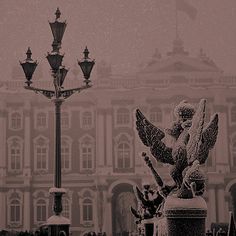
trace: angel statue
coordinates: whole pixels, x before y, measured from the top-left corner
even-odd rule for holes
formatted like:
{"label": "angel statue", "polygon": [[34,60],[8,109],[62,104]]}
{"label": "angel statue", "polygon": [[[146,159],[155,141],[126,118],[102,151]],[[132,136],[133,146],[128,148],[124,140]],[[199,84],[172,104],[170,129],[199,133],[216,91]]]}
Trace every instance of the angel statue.
{"label": "angel statue", "polygon": [[[156,160],[170,165],[170,175],[174,182],[174,186],[168,186],[161,184],[160,179],[157,183],[160,188],[160,193],[165,197],[175,189],[179,198],[191,198],[197,195],[202,195],[205,189],[205,176],[199,167],[206,162],[209,152],[214,146],[218,132],[218,114],[214,114],[211,118],[209,123],[205,126],[205,114],[206,100],[202,99],[199,103],[197,109],[195,110],[194,106],[185,101],[180,102],[180,104],[175,107],[174,112],[176,120],[172,123],[171,128],[165,129],[165,132],[152,124],[146,118],[138,108],[136,111],[136,127],[140,138],[144,145],[150,148],[151,153]],[[166,134],[170,135],[173,139],[173,143],[172,147],[169,147],[162,141]]]}

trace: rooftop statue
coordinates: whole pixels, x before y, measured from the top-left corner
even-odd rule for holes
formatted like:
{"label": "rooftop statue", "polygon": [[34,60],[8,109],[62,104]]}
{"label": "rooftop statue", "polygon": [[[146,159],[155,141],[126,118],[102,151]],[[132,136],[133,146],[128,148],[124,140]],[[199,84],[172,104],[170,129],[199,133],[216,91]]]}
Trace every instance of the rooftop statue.
{"label": "rooftop statue", "polygon": [[[150,148],[151,153],[156,160],[170,165],[170,171],[169,173],[174,182],[173,186],[168,186],[164,184],[161,178],[153,167],[149,159],[144,152],[143,155],[147,164],[153,173],[160,191],[160,194],[165,198],[176,189],[177,198],[192,198],[195,196],[200,196],[204,193],[205,187],[205,175],[199,167],[206,162],[209,152],[214,146],[218,132],[218,114],[213,115],[209,123],[205,126],[205,114],[206,100],[202,99],[199,103],[197,109],[192,105],[185,101],[180,102],[180,104],[175,107],[174,112],[176,120],[172,123],[171,128],[165,129],[165,132],[151,123],[142,113],[138,108],[136,111],[136,127],[140,138],[144,145]],[[169,135],[174,139],[172,147],[169,147],[162,141],[165,136],[165,133]]]}

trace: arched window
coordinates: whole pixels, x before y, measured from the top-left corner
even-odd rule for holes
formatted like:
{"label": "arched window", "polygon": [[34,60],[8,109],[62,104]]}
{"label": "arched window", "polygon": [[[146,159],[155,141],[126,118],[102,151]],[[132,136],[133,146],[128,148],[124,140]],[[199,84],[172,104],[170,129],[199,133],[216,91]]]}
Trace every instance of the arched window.
{"label": "arched window", "polygon": [[34,154],[35,160],[34,167],[36,171],[47,170],[48,170],[48,157],[49,147],[49,143],[48,139],[42,136],[40,136],[34,140]]}
{"label": "arched window", "polygon": [[22,216],[23,198],[23,194],[21,191],[13,189],[12,189],[7,192],[7,222],[8,226],[12,227],[12,228],[20,226],[22,223]]}
{"label": "arched window", "polygon": [[49,193],[45,190],[37,190],[32,194],[33,196],[34,216],[34,223],[35,225],[39,225],[46,222],[47,218],[48,218],[49,200]]}
{"label": "arched window", "polygon": [[130,147],[128,143],[124,142],[123,142],[119,144],[117,148],[117,168],[121,168],[121,169],[125,168],[129,168],[131,167],[130,154]]}
{"label": "arched window", "polygon": [[68,199],[64,197],[62,200],[63,209],[62,214],[63,216],[69,219],[70,219],[70,204],[69,199]]}
{"label": "arched window", "polygon": [[90,189],[85,188],[80,191],[82,192],[78,192],[79,198],[79,205],[80,211],[79,211],[81,223],[87,226],[91,226],[94,222],[93,223],[94,218],[93,214],[95,201],[96,197],[94,192]]}
{"label": "arched window", "polygon": [[12,114],[11,112],[10,123],[10,128],[14,130],[18,130],[22,128],[22,117],[21,113],[17,112],[13,112]]}
{"label": "arched window", "polygon": [[18,199],[14,199],[10,201],[10,223],[12,224],[16,224],[20,223],[21,219],[21,205],[19,200]]}
{"label": "arched window", "polygon": [[91,128],[93,124],[92,115],[93,114],[89,111],[85,111],[87,112],[83,112],[82,117],[82,127],[86,129],[87,128]]}
{"label": "arched window", "polygon": [[68,137],[62,137],[61,146],[61,166],[62,170],[67,171],[71,169],[71,144],[72,140]]}
{"label": "arched window", "polygon": [[233,106],[231,109],[231,122],[236,122],[236,106]]}
{"label": "arched window", "polygon": [[126,125],[130,123],[130,113],[128,109],[124,108],[119,108],[117,111],[117,117],[116,121],[117,125]]}
{"label": "arched window", "polygon": [[89,222],[93,221],[93,207],[92,200],[88,198],[84,199],[82,204],[83,206],[83,213],[82,217],[84,222]]}
{"label": "arched window", "polygon": [[17,171],[21,170],[22,166],[22,148],[23,148],[22,144],[22,140],[20,138],[16,137],[12,138],[11,137],[8,141],[8,147],[9,163],[8,168],[9,166],[9,171]]}
{"label": "arched window", "polygon": [[45,200],[44,199],[40,199],[36,201],[36,220],[38,223],[42,223],[46,221],[47,219],[47,205]]}
{"label": "arched window", "polygon": [[160,108],[155,107],[155,108],[150,109],[150,121],[154,123],[158,122],[162,122],[162,112]]}
{"label": "arched window", "polygon": [[70,127],[70,120],[69,113],[67,112],[62,112],[61,115],[61,127],[65,129],[71,128]]}
{"label": "arched window", "polygon": [[81,170],[90,170],[94,169],[94,148],[95,150],[94,140],[93,138],[89,136],[84,136],[80,141],[80,162]]}
{"label": "arched window", "polygon": [[47,114],[44,112],[38,112],[36,116],[36,128],[46,128],[47,126]]}

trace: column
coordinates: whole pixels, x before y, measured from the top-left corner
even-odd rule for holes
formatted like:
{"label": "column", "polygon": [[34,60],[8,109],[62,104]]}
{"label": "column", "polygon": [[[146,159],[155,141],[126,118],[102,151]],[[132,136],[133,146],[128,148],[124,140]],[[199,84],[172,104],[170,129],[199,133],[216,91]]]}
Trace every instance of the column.
{"label": "column", "polygon": [[225,196],[224,186],[223,185],[219,185],[217,190],[218,206],[218,222],[221,223],[225,223]]}
{"label": "column", "polygon": [[29,231],[31,227],[30,226],[31,221],[30,212],[31,207],[29,206],[31,206],[30,201],[30,193],[28,188],[27,188],[24,193],[24,197],[23,214],[24,218],[23,219],[23,229]]}
{"label": "column", "polygon": [[99,166],[104,166],[105,160],[105,140],[104,134],[105,130],[104,124],[105,110],[100,108],[98,108],[97,115],[97,127],[96,132],[97,130],[96,137],[97,135],[96,140],[97,158],[98,167]]}
{"label": "column", "polygon": [[228,137],[227,118],[227,107],[223,105],[215,105],[214,108],[214,112],[215,112],[219,114],[219,129],[217,139],[214,150],[214,152],[213,152],[216,158],[216,171],[222,173],[229,172],[229,168],[230,164],[228,149]]}
{"label": "column", "polygon": [[230,218],[229,220],[229,196],[227,196],[225,203],[225,222],[229,222]]}
{"label": "column", "polygon": [[5,185],[6,171],[7,168],[6,157],[6,116],[7,114],[5,110],[5,103],[1,101],[0,104],[0,128],[1,132],[0,139],[0,210],[1,214],[0,225],[0,229],[2,229],[6,228],[7,219],[6,221],[7,214],[6,210],[6,194],[4,189]]}
{"label": "column", "polygon": [[98,201],[99,203],[98,199],[99,195],[97,190],[95,193],[94,191],[94,197],[93,195],[94,200],[94,204],[93,211],[94,211],[93,213],[94,229],[95,232],[98,232],[98,216],[99,218],[98,205],[99,204]]}
{"label": "column", "polygon": [[106,197],[104,199],[105,210],[104,217],[103,227],[103,231],[107,233],[105,234],[108,236],[112,236],[112,205],[111,203],[112,197],[113,196],[108,194],[110,193],[106,193]]}
{"label": "column", "polygon": [[112,110],[110,109],[108,109],[106,115],[106,153],[107,165],[108,167],[112,167],[113,159],[113,151],[112,153],[113,147],[113,138],[112,134],[113,129],[112,124]]}
{"label": "column", "polygon": [[[163,107],[162,112],[163,110],[163,115],[162,130],[164,130],[166,128],[171,128],[171,126],[173,122],[173,114],[172,116],[173,110],[172,111],[170,107]],[[174,144],[172,144],[173,139],[170,135],[166,134],[165,135],[165,144],[170,147]]]}
{"label": "column", "polygon": [[216,213],[217,215],[216,210],[216,192],[214,188],[214,185],[210,185],[208,191],[207,189],[208,195],[208,221],[209,223],[208,228],[209,228],[211,223],[216,222]]}
{"label": "column", "polygon": [[[134,152],[135,158],[135,169],[136,173],[141,174],[145,172],[146,168],[146,166],[142,157],[141,158],[141,154],[144,150],[145,152],[145,147],[139,137],[138,133],[136,129],[136,109],[134,109],[133,112],[133,117],[134,121],[133,121],[134,139]],[[145,107],[146,101],[147,100],[143,97],[138,97],[137,99],[136,97],[136,102],[135,106],[142,112],[145,114],[147,114],[147,107]]]}
{"label": "column", "polygon": [[31,207],[30,200],[30,188],[31,168],[31,152],[30,154],[31,148],[31,143],[32,145],[31,137],[30,132],[31,134],[31,130],[30,109],[30,102],[26,101],[24,107],[24,153],[23,158],[24,158],[23,162],[23,166],[24,184],[25,185],[23,205],[23,226],[24,230],[28,230],[31,228],[30,225],[31,220],[30,211]]}
{"label": "column", "polygon": [[24,161],[23,165],[24,169],[24,176],[28,176],[29,177],[31,173],[30,172],[31,156],[30,149],[32,143],[31,140],[31,134],[30,136],[31,131],[31,127],[30,112],[30,103],[28,102],[25,103],[24,120]]}
{"label": "column", "polygon": [[0,229],[5,229],[6,227],[6,221],[7,223],[6,218],[7,214],[6,213],[6,195],[5,193],[1,188],[0,193],[0,208],[1,216],[0,225]]}
{"label": "column", "polygon": [[7,126],[6,122],[6,118],[7,114],[5,110],[5,104],[2,102],[0,102],[0,128],[1,132],[0,139],[0,187],[3,183],[4,185],[4,178],[6,175],[6,170],[7,166],[6,161],[6,126]]}

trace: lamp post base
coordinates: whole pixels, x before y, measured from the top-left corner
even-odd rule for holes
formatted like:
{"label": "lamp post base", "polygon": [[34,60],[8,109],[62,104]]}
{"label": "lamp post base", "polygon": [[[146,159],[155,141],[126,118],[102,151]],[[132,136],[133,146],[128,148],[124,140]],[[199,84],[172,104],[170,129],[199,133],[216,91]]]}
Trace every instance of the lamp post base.
{"label": "lamp post base", "polygon": [[54,195],[54,208],[53,206],[54,211],[54,215],[50,217],[47,221],[48,229],[48,236],[69,236],[69,232],[70,220],[66,218],[61,215],[62,209],[62,195],[66,193],[66,190],[63,188],[58,188],[54,187],[49,190],[49,193]]}
{"label": "lamp post base", "polygon": [[69,232],[70,220],[60,215],[53,215],[47,220],[48,230],[48,235],[51,236],[69,236]]}
{"label": "lamp post base", "polygon": [[143,227],[144,225],[144,230],[145,236],[152,236],[156,235],[157,219],[155,218],[151,218],[153,219],[147,219],[142,221]]}

